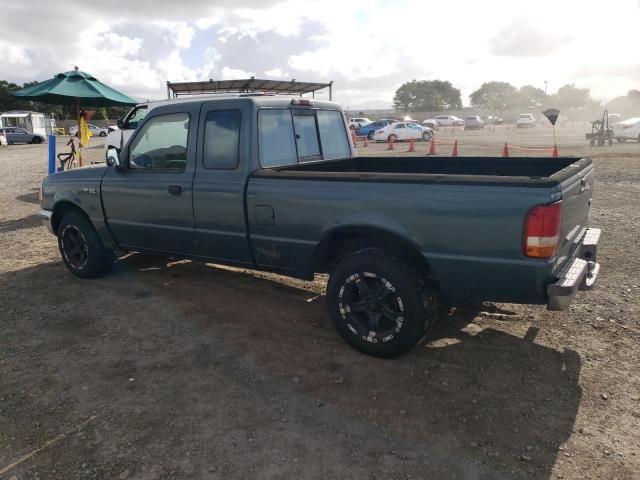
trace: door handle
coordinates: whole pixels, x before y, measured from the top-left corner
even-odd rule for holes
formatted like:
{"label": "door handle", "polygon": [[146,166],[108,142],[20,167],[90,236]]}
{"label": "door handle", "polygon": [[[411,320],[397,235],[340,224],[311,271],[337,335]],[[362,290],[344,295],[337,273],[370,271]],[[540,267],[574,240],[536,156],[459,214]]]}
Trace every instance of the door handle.
{"label": "door handle", "polygon": [[177,185],[172,185],[168,186],[168,192],[172,195],[180,195],[182,192],[182,187]]}

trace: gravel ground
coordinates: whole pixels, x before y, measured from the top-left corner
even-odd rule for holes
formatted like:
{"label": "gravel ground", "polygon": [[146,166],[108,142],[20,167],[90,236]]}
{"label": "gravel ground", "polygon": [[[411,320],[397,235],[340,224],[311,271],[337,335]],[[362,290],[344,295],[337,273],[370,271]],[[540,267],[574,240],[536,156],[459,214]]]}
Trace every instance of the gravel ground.
{"label": "gravel ground", "polygon": [[[324,310],[323,281],[301,282],[263,273],[136,254],[121,259],[112,274],[101,280],[81,281],[69,275],[59,258],[55,241],[37,221],[38,187],[46,167],[46,146],[12,146],[0,149],[0,398],[0,478],[7,479],[326,478],[389,479],[640,478],[640,383],[638,346],[640,339],[640,273],[638,226],[640,222],[640,143],[588,148],[583,140],[584,127],[559,129],[560,154],[593,156],[597,181],[590,222],[604,231],[598,256],[603,268],[596,289],[579,294],[569,312],[547,312],[542,306],[488,305],[481,311],[451,310],[429,339],[407,355],[390,362],[355,353],[336,335]],[[502,126],[495,131],[465,132],[451,128],[438,133],[440,141],[459,140],[460,155],[500,155],[505,141],[517,146],[548,147],[553,139],[548,127],[519,132]],[[360,155],[401,154],[408,146],[401,142],[392,153],[383,145],[359,146]],[[103,156],[99,140],[87,153],[89,160]],[[418,142],[416,155],[423,155],[429,146]],[[440,144],[438,152],[449,153],[452,145]]]}

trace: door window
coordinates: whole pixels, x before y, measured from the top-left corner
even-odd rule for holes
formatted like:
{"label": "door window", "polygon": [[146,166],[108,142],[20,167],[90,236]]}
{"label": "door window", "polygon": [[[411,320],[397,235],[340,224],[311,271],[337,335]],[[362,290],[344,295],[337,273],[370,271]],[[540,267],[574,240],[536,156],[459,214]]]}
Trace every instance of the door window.
{"label": "door window", "polygon": [[241,117],[241,112],[237,110],[228,110],[226,111],[211,111],[207,114],[206,119],[204,138],[204,149],[203,164],[205,168],[212,169],[235,169],[239,163],[239,148]]}
{"label": "door window", "polygon": [[189,116],[186,112],[156,116],[146,122],[133,141],[130,150],[130,168],[135,169],[170,169],[185,170],[187,160],[187,141],[189,125]]}

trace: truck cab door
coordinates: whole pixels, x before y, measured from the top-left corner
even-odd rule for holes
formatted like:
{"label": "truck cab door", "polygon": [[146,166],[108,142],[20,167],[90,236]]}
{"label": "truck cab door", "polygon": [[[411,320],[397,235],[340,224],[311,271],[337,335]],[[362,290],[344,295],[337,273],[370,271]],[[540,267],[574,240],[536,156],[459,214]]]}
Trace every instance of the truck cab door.
{"label": "truck cab door", "polygon": [[106,221],[118,244],[127,250],[146,250],[187,255],[196,254],[196,243],[192,201],[192,186],[195,167],[199,104],[176,104],[154,109],[135,132],[130,142],[124,149],[121,156],[125,169],[108,168],[102,180],[101,192]]}
{"label": "truck cab door", "polygon": [[248,239],[245,215],[245,187],[249,169],[249,164],[252,117],[253,112],[251,103],[237,100],[227,102],[218,101],[202,105],[199,125],[198,156],[193,187],[193,207],[199,256],[227,263],[249,266],[254,264]]}

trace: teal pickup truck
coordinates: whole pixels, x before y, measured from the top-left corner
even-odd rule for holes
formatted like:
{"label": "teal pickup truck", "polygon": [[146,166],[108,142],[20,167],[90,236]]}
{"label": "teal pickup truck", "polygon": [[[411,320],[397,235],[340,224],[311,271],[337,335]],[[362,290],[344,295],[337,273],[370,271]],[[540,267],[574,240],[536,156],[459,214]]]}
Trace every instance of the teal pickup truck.
{"label": "teal pickup truck", "polygon": [[263,270],[310,280],[317,273],[329,273],[326,306],[339,333],[357,350],[380,357],[393,357],[408,351],[427,334],[437,317],[437,301],[466,302],[492,301],[548,305],[551,310],[566,309],[578,290],[592,287],[599,271],[596,252],[600,231],[586,226],[593,188],[593,167],[590,158],[356,157],[342,109],[334,103],[270,95],[238,95],[234,96],[181,99],[152,106],[122,149],[109,148],[105,166],[75,169],[44,178],[40,216],[57,238],[63,261],[74,275],[84,278],[102,277],[113,266],[116,252],[152,252]]}

